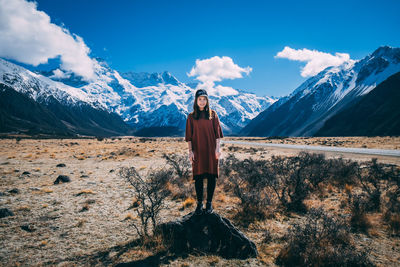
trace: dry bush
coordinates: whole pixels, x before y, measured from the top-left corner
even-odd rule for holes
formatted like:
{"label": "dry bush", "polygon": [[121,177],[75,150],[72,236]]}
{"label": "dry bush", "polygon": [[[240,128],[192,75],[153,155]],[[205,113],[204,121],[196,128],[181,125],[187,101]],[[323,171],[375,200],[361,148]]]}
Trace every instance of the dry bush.
{"label": "dry bush", "polygon": [[231,153],[221,163],[220,171],[222,183],[225,184],[225,191],[230,188],[233,194],[241,200],[241,212],[246,215],[246,219],[261,219],[266,215],[267,207],[272,208],[272,204],[276,204],[286,210],[301,212],[305,212],[306,208],[303,202],[312,191],[319,190],[321,185],[329,174],[329,163],[322,154],[313,154],[302,152],[296,156],[290,157],[273,156],[268,160],[255,160],[251,159],[239,160]]}
{"label": "dry bush", "polygon": [[350,194],[349,200],[350,204],[351,214],[350,223],[353,231],[359,232],[368,233],[368,229],[372,226],[371,225],[366,215],[367,215],[366,211],[368,204],[368,198],[367,196],[362,194],[356,195],[354,195]]}
{"label": "dry bush", "polygon": [[392,234],[395,235],[400,236],[400,170],[398,167],[396,168],[393,167],[393,174],[389,178],[386,194],[385,192],[385,199],[383,204],[384,208],[383,218],[389,225]]}
{"label": "dry bush", "polygon": [[340,158],[336,158],[334,159],[330,159],[329,162],[329,174],[328,179],[327,179],[329,183],[343,189],[346,185],[354,185],[356,181],[355,175],[356,175],[357,170],[359,167],[357,162],[347,159]]}
{"label": "dry bush", "polygon": [[320,190],[320,184],[324,182],[329,172],[329,164],[322,154],[313,154],[305,152],[300,152],[297,156],[289,157],[274,156],[268,161],[270,172],[268,183],[282,207],[287,210],[299,212],[305,212],[306,208],[303,202],[309,195],[313,191]]}
{"label": "dry bush", "polygon": [[246,225],[257,220],[265,219],[268,214],[268,208],[271,203],[270,199],[270,195],[266,187],[267,183],[266,181],[269,175],[265,160],[255,160],[251,159],[239,160],[232,154],[229,154],[226,159],[221,160],[220,176],[219,178],[221,183],[225,185],[226,189],[229,189],[234,196],[238,197],[240,201],[239,210],[236,216],[236,220],[241,223]]}
{"label": "dry bush", "polygon": [[191,164],[187,156],[177,154],[173,154],[169,155],[164,153],[162,157],[163,157],[172,168],[173,170],[173,174],[170,180],[171,185],[170,190],[173,195],[172,198],[175,199],[184,199],[188,198],[193,195],[193,187],[190,183],[191,173]]}
{"label": "dry bush", "polygon": [[187,156],[176,154],[171,154],[169,155],[165,153],[163,153],[162,157],[166,160],[168,164],[172,166],[175,172],[179,179],[184,180],[186,180],[190,178],[190,174],[191,166],[190,162]]}
{"label": "dry bush", "polygon": [[384,217],[385,217],[386,222],[388,223],[391,235],[396,236],[400,236],[400,213],[392,213],[388,212],[390,213],[386,213]]}
{"label": "dry bush", "polygon": [[357,168],[356,177],[360,185],[364,192],[368,195],[369,199],[367,207],[367,211],[380,211],[381,207],[381,198],[382,192],[384,188],[385,181],[391,181],[395,179],[396,175],[398,176],[394,165],[387,165],[380,163],[378,163],[376,158],[374,158],[368,162],[363,167]]}
{"label": "dry bush", "polygon": [[142,241],[146,240],[150,237],[149,231],[150,225],[154,231],[160,220],[159,216],[160,211],[166,207],[165,200],[169,193],[170,192],[166,189],[166,185],[172,174],[171,170],[166,168],[148,171],[146,177],[142,177],[136,170],[134,167],[124,167],[120,169],[119,175],[126,180],[132,185],[134,194],[138,204],[138,206],[134,209],[140,219],[140,228],[135,223],[133,225]]}
{"label": "dry bush", "polygon": [[306,179],[310,186],[312,191],[320,190],[319,186],[326,180],[329,174],[330,166],[330,161],[326,159],[324,154],[300,152],[297,157],[294,157],[296,166],[296,171]]}
{"label": "dry bush", "polygon": [[281,250],[276,260],[277,264],[283,266],[373,266],[368,257],[368,251],[358,251],[352,244],[350,237],[349,228],[341,217],[332,217],[327,215],[321,208],[317,209],[311,208],[308,213],[304,224],[300,223],[294,223],[285,236],[288,242],[286,246]]}

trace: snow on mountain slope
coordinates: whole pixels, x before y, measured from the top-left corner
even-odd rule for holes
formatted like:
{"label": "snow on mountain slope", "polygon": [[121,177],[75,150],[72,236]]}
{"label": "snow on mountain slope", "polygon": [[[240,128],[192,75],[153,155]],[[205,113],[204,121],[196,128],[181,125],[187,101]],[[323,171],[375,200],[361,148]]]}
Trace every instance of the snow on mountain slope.
{"label": "snow on mountain slope", "polygon": [[369,55],[362,59],[357,61],[348,61],[337,67],[329,67],[307,80],[296,89],[288,96],[282,98],[276,103],[260,114],[239,133],[243,135],[266,136],[282,135],[280,136],[308,136],[312,135],[322,127],[324,122],[344,107],[352,104],[361,96],[367,94],[390,76],[400,71],[400,48],[395,48],[386,46],[382,46]]}
{"label": "snow on mountain slope", "polygon": [[[76,105],[83,102],[88,104],[95,108],[118,114],[125,122],[138,129],[150,127],[171,126],[184,130],[187,114],[192,111],[195,89],[179,81],[168,72],[151,74],[147,73],[120,73],[112,69],[103,61],[99,59],[95,70],[96,79],[89,83],[84,82],[74,75],[63,73],[58,70],[50,72],[35,73],[0,58],[0,82],[7,85],[37,101],[45,101],[51,95],[65,105]],[[226,134],[236,133],[252,119],[277,100],[267,97],[259,97],[254,94],[242,92],[231,88],[217,86],[213,92],[209,92],[211,107],[217,111],[223,128]]]}
{"label": "snow on mountain slope", "polygon": [[98,105],[92,97],[81,90],[50,79],[41,75],[32,72],[22,67],[16,65],[0,58],[0,82],[11,87],[15,90],[28,96],[36,101],[45,101],[50,95],[62,103],[67,104],[74,105],[80,102],[90,103],[94,106],[98,107]]}

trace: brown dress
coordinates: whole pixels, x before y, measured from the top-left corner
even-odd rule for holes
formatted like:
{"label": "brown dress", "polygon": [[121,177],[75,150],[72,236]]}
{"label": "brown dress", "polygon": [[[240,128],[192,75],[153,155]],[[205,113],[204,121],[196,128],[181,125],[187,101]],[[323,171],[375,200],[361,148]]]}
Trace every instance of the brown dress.
{"label": "brown dress", "polygon": [[202,178],[206,178],[210,176],[219,177],[218,160],[215,155],[216,145],[216,139],[224,137],[220,126],[219,119],[215,111],[212,111],[212,120],[209,120],[208,116],[208,112],[202,111],[198,120],[194,119],[192,113],[188,114],[186,125],[185,142],[192,141],[192,150],[194,154],[194,162],[192,163],[193,179]]}

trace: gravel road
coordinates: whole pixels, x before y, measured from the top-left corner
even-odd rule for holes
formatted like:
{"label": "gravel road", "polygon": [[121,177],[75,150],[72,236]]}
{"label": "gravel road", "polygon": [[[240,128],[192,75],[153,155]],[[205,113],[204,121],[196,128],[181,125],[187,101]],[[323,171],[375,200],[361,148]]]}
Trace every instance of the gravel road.
{"label": "gravel road", "polygon": [[395,157],[400,157],[400,150],[379,149],[357,148],[336,147],[305,145],[280,144],[268,143],[251,142],[241,141],[225,141],[221,140],[221,143],[232,144],[236,144],[254,146],[272,147],[283,148],[303,150],[311,150],[318,151],[333,152],[348,153],[352,153],[370,155],[390,156]]}

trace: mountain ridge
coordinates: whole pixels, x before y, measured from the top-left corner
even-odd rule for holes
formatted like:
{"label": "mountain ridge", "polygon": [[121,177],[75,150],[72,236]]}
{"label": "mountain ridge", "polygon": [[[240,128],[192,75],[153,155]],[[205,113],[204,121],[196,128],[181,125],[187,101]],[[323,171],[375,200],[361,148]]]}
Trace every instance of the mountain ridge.
{"label": "mountain ridge", "polygon": [[385,46],[381,46],[372,53],[360,60],[347,62],[337,67],[328,67],[316,75],[308,79],[286,97],[283,97],[278,101],[262,112],[239,132],[240,135],[253,136],[311,136],[317,132],[329,118],[338,112],[344,107],[348,105],[352,105],[354,99],[360,96],[367,94],[387,78],[400,70],[400,48],[396,48]]}

